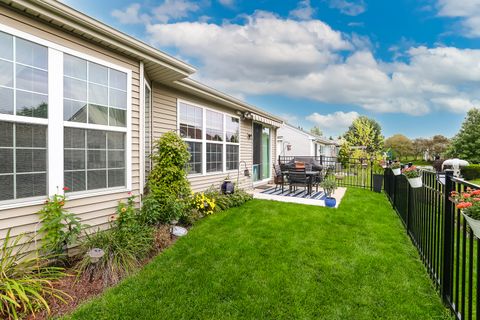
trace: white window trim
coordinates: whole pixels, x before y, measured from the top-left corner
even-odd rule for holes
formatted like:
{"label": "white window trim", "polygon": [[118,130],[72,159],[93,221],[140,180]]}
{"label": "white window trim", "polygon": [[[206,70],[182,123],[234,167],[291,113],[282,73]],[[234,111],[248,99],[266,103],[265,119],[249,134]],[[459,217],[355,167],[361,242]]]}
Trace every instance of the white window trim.
{"label": "white window trim", "polygon": [[[68,198],[75,199],[107,194],[131,191],[132,185],[132,70],[90,55],[69,48],[22,31],[0,23],[0,31],[30,41],[48,48],[48,100],[49,110],[47,119],[4,114],[0,114],[0,121],[7,121],[17,123],[39,124],[48,125],[47,156],[48,161],[47,170],[47,196],[62,193],[64,184],[63,159],[64,150],[63,141],[63,133],[64,127],[70,127],[120,132],[126,132],[126,187],[98,189],[68,193]],[[63,121],[63,57],[64,53],[84,59],[127,74],[127,104],[126,117],[127,123],[126,127],[107,126]],[[38,204],[42,203],[45,196],[0,201],[0,210]]]}
{"label": "white window trim", "polygon": [[[202,109],[202,139],[197,139],[183,138],[184,141],[193,142],[198,142],[202,143],[202,173],[194,173],[188,174],[188,178],[226,174],[239,171],[238,169],[226,170],[226,145],[237,145],[239,148],[239,161],[238,165],[240,166],[241,156],[241,120],[239,116],[210,107],[194,102],[182,99],[177,99],[177,124],[176,129],[180,134],[180,104],[183,103],[191,105]],[[223,114],[223,141],[212,141],[206,139],[206,112],[207,110],[218,113]],[[208,143],[221,144],[223,152],[222,155],[222,171],[207,172],[206,167],[206,144]],[[228,116],[239,120],[238,143],[226,142],[226,120]]]}

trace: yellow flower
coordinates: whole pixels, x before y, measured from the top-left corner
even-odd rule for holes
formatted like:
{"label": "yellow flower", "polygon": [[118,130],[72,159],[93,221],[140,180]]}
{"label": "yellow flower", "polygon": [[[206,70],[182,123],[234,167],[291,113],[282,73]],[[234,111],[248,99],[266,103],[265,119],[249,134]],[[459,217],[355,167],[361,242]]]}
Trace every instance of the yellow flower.
{"label": "yellow flower", "polygon": [[126,207],[122,207],[121,210],[122,214],[123,213],[127,211]]}

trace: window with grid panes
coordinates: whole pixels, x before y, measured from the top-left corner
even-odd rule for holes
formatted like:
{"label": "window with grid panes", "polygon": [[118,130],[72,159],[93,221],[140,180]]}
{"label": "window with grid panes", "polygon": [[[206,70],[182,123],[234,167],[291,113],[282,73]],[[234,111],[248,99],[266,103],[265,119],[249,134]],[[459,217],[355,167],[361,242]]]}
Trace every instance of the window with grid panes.
{"label": "window with grid panes", "polygon": [[[0,200],[10,200],[42,196],[47,195],[47,127],[48,107],[48,48],[30,41],[0,31],[0,116],[5,115],[0,122]],[[5,117],[10,117],[7,121]]]}

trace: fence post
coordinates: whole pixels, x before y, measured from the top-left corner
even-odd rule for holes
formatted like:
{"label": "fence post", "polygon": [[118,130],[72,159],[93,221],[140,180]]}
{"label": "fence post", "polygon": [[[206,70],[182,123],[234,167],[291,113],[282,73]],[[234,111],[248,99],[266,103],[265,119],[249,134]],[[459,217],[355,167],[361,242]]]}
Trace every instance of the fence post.
{"label": "fence post", "polygon": [[407,183],[407,211],[405,225],[406,225],[407,233],[408,234],[410,235],[410,223],[413,210],[413,188],[409,185],[411,184]]}
{"label": "fence post", "polygon": [[374,163],[371,159],[370,164],[370,190],[373,191],[373,172],[374,168],[373,167]]}
{"label": "fence post", "polygon": [[453,204],[450,200],[450,195],[454,188],[454,184],[452,180],[453,174],[453,170],[445,170],[445,178],[444,201],[444,210],[443,219],[444,223],[443,228],[443,256],[442,267],[441,292],[443,301],[448,304],[450,303],[450,297],[452,290],[452,273],[453,235],[454,218],[452,214]]}

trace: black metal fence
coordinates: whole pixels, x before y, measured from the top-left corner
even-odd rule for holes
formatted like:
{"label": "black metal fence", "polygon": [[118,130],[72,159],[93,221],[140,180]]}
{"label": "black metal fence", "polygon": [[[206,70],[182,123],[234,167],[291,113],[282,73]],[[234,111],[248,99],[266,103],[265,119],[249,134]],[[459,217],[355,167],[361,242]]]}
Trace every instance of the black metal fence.
{"label": "black metal fence", "polygon": [[416,247],[432,281],[441,295],[444,302],[451,310],[457,319],[480,319],[480,303],[476,297],[480,297],[480,241],[474,234],[461,213],[450,196],[452,191],[462,192],[469,188],[476,189],[480,187],[454,177],[449,170],[443,175],[427,171],[422,171],[423,186],[419,188],[411,188],[408,181],[404,175],[395,176],[391,169],[386,169],[384,175],[384,184],[385,192],[402,221],[410,238]]}
{"label": "black metal fence", "polygon": [[341,161],[338,159],[340,158],[320,155],[318,156],[278,156],[278,162],[281,167],[286,164],[294,162],[294,161],[307,162],[312,159],[318,164],[322,166],[322,171],[324,174],[328,172],[332,174],[336,177],[337,185],[345,187],[350,186],[372,189],[373,173],[373,162],[363,159],[351,158],[345,161]]}

